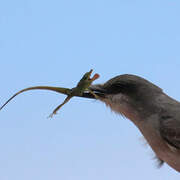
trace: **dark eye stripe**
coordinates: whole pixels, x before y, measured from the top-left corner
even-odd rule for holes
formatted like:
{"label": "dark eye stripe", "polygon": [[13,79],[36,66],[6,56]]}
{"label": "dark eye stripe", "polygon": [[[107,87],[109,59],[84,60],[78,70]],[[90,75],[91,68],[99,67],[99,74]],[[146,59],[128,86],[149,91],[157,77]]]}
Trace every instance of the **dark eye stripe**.
{"label": "dark eye stripe", "polygon": [[106,92],[106,93],[110,94],[125,93],[129,93],[135,91],[136,87],[134,84],[122,83],[114,83],[110,85],[106,87],[105,86]]}

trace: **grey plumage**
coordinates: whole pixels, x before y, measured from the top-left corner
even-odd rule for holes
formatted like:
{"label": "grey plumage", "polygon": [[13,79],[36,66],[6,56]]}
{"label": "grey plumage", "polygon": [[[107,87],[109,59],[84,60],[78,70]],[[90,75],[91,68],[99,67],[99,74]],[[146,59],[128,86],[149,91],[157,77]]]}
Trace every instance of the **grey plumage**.
{"label": "grey plumage", "polygon": [[125,74],[126,75],[121,75],[111,79],[103,84],[93,85],[90,87],[93,92],[98,94],[100,98],[99,99],[104,102],[113,110],[125,116],[133,122],[139,129],[156,155],[159,160],[159,165],[162,165],[164,161],[171,166],[171,167],[180,172],[180,103],[167,95],[162,90],[162,89],[150,82],[138,76]]}

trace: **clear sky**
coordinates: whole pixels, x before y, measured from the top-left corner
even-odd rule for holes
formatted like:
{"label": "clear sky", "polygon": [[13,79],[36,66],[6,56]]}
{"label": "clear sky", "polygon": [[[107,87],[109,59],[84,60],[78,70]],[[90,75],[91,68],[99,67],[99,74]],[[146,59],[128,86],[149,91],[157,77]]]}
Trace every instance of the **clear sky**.
{"label": "clear sky", "polygon": [[[23,88],[36,85],[41,85],[73,87],[85,72],[92,68],[102,76],[96,83],[102,83],[117,75],[127,73],[134,74],[144,77],[163,88],[171,96],[180,100],[180,85],[179,81],[180,71],[180,0],[151,0],[147,1],[141,0],[40,0],[7,0],[0,2],[0,77],[1,81],[0,104],[4,103],[12,94]],[[154,155],[150,148],[143,145],[142,136],[136,127],[128,120],[121,117],[107,109],[105,105],[94,100],[74,98],[59,111],[58,115],[51,120],[46,118],[54,108],[64,100],[65,96],[56,93],[45,91],[30,91],[18,96],[0,112],[0,180],[7,180],[105,180],[117,180],[121,179],[132,180],[150,180],[154,179],[161,180],[179,180],[179,174],[165,164],[161,169],[156,169],[156,163],[153,159]]]}

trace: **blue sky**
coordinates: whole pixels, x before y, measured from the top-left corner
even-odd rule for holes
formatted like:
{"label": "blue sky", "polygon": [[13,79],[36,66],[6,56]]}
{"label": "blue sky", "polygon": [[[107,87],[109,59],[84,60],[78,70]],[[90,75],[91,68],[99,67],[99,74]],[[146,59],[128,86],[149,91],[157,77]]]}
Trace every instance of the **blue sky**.
{"label": "blue sky", "polygon": [[[1,84],[0,103],[2,104],[13,94],[23,88],[38,85],[73,87],[85,72],[93,68],[100,76],[96,83],[102,83],[117,75],[127,73],[134,74],[144,77],[163,88],[171,96],[180,101],[179,69],[180,65],[180,5],[180,1],[154,0],[149,1],[133,0],[93,0],[89,1],[77,0],[50,0],[32,0],[0,1],[0,70]],[[89,180],[144,179],[148,180],[155,179],[162,180],[179,179],[179,174],[165,164],[161,169],[157,169],[153,153],[149,147],[143,145],[142,136],[136,127],[128,120],[124,119],[106,108],[104,104],[88,99],[74,98],[59,111],[58,115],[51,120],[46,118],[58,104],[62,102],[65,96],[46,91],[30,91],[20,95],[0,112],[0,140],[1,144],[0,165],[0,180],[40,180],[60,180]]]}

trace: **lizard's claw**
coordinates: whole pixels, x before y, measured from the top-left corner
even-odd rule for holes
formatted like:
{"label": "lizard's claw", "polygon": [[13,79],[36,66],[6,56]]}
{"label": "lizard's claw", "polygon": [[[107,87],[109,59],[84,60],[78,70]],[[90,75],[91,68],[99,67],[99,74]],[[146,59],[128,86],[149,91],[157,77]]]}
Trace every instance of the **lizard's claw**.
{"label": "lizard's claw", "polygon": [[52,117],[58,113],[54,113],[54,112],[50,114],[47,118],[54,118]]}

